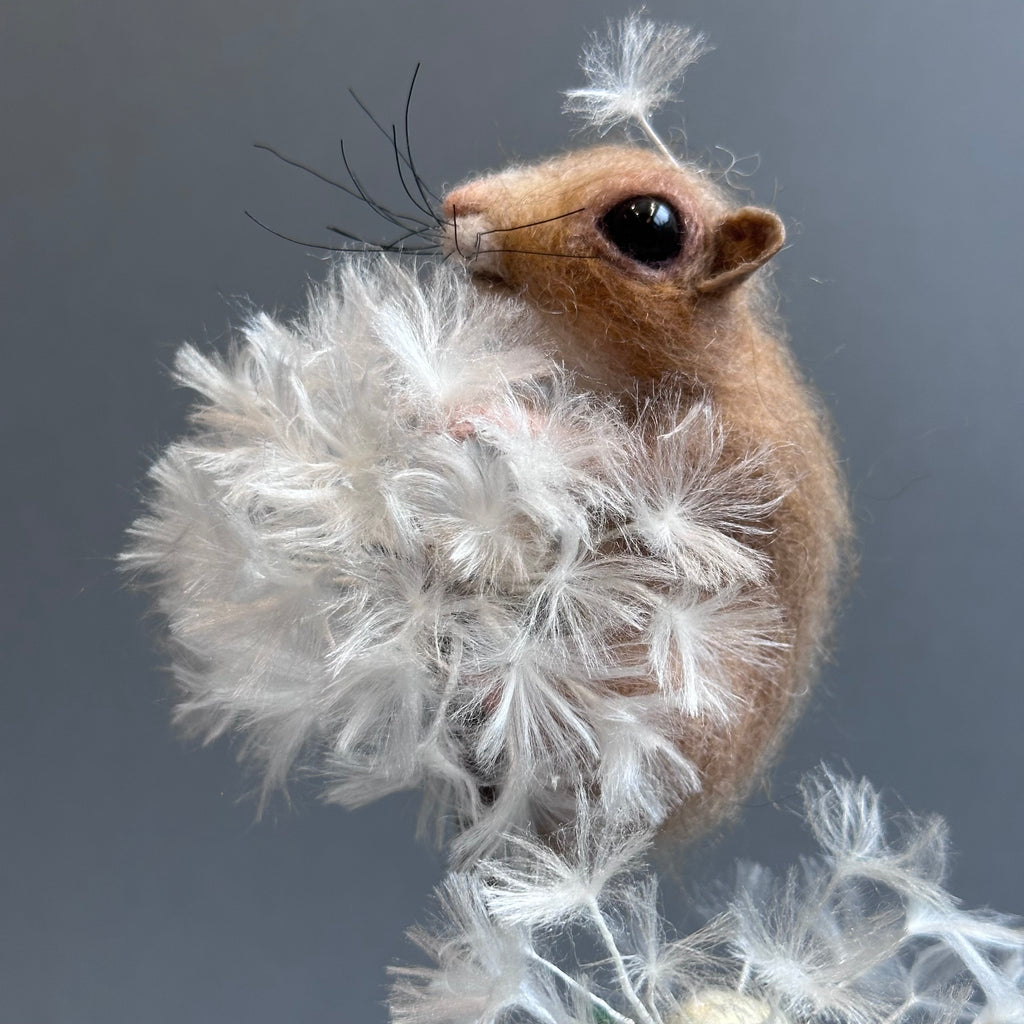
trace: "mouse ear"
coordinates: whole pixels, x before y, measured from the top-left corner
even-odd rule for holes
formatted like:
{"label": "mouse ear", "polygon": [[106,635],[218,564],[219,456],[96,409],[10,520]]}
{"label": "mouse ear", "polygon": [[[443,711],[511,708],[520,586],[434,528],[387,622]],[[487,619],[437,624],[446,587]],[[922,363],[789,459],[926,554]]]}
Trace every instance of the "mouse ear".
{"label": "mouse ear", "polygon": [[785,231],[782,222],[775,214],[767,210],[751,207],[744,207],[730,213],[714,227],[712,239],[712,260],[706,277],[698,283],[698,290],[704,293],[713,293],[728,289],[743,281],[772,257],[784,245]]}

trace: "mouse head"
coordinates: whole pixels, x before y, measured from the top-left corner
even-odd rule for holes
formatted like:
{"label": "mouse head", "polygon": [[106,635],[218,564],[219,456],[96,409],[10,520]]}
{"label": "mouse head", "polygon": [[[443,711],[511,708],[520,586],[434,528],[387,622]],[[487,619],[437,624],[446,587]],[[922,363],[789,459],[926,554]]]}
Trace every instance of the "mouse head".
{"label": "mouse head", "polygon": [[592,376],[654,380],[669,372],[699,373],[700,349],[731,309],[742,304],[742,284],[780,249],[785,239],[782,223],[773,212],[751,207],[733,208],[704,171],[677,164],[657,151],[637,147],[599,146],[477,179],[450,192],[444,200],[446,254],[464,263],[475,276],[521,295],[541,310],[561,318],[567,338],[577,339],[570,357]]}

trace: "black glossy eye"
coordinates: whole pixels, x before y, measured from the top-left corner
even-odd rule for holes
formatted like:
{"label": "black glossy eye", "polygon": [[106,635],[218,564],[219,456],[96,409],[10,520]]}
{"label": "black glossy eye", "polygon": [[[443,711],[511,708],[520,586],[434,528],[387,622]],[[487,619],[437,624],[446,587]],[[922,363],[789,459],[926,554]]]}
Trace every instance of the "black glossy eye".
{"label": "black glossy eye", "polygon": [[623,253],[638,262],[651,267],[669,262],[681,252],[683,241],[683,229],[676,211],[662,199],[652,196],[636,196],[625,200],[612,207],[601,220],[600,227],[607,238]]}

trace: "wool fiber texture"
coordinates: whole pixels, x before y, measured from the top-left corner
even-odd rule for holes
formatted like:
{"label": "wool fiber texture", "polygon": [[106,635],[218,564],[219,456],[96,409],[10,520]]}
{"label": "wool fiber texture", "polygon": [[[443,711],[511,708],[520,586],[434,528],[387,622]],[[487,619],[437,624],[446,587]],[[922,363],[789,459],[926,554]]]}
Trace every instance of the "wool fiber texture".
{"label": "wool fiber texture", "polygon": [[177,379],[200,395],[188,436],[171,446],[153,469],[149,511],[134,526],[125,566],[150,583],[167,625],[180,699],[177,721],[207,741],[230,731],[241,735],[241,754],[261,770],[265,797],[299,767],[314,775],[328,800],[354,807],[394,790],[422,786],[427,796],[423,821],[443,833],[447,819],[461,828],[454,855],[477,856],[512,827],[555,827],[588,801],[610,824],[656,823],[703,782],[682,740],[683,723],[726,726],[745,704],[730,682],[738,664],[770,666],[787,645],[762,546],[770,516],[784,496],[766,468],[767,450],[724,458],[727,439],[712,403],[668,389],[657,400],[600,396],[580,386],[554,355],[545,320],[524,303],[478,289],[461,271],[442,265],[406,270],[381,256],[339,263],[329,283],[312,291],[307,314],[292,324],[254,315],[224,358],[183,347],[176,360]]}
{"label": "wool fiber texture", "polygon": [[449,876],[438,890],[438,914],[430,926],[409,932],[432,965],[395,967],[390,1016],[394,1024],[489,1024],[509,1020],[547,1024],[578,1024],[582,1021],[634,1024],[1020,1024],[1024,1019],[1024,931],[1019,920],[985,911],[966,911],[943,887],[947,857],[946,831],[940,818],[886,814],[872,785],[822,770],[803,783],[804,815],[820,849],[781,878],[754,864],[739,865],[731,892],[711,899],[721,907],[702,929],[677,937],[659,914],[657,878],[640,866],[647,836],[604,829],[583,815],[555,848],[524,836],[509,845],[507,856]]}

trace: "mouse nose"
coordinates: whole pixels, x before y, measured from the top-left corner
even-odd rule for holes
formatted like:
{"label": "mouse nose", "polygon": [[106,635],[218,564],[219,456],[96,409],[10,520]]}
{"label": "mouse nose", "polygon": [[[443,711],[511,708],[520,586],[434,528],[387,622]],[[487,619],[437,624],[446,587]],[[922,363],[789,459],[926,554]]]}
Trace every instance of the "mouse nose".
{"label": "mouse nose", "polygon": [[457,213],[459,217],[483,214],[487,206],[485,180],[477,179],[450,191],[443,200],[443,212],[446,220],[452,220]]}
{"label": "mouse nose", "polygon": [[449,193],[442,204],[445,222],[442,244],[442,251],[446,257],[451,257],[462,263],[473,273],[491,277],[500,277],[500,253],[494,250],[499,247],[489,244],[495,230],[495,226],[487,213],[479,183],[471,183]]}

